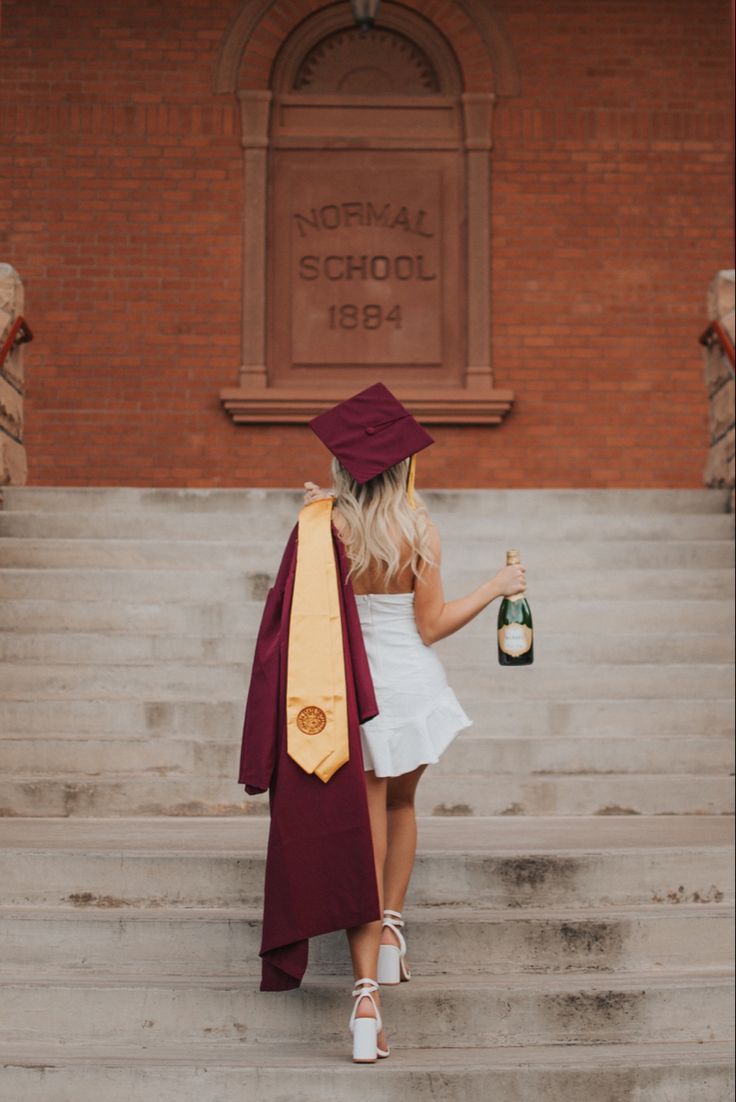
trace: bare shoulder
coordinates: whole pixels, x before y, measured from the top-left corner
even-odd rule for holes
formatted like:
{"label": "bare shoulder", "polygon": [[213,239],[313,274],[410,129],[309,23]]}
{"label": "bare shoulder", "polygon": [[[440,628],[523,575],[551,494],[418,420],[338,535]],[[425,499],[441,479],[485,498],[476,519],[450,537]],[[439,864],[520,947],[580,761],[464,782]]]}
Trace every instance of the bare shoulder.
{"label": "bare shoulder", "polygon": [[340,535],[345,529],[347,523],[344,517],[341,513],[338,508],[333,506],[332,513],[332,522]]}

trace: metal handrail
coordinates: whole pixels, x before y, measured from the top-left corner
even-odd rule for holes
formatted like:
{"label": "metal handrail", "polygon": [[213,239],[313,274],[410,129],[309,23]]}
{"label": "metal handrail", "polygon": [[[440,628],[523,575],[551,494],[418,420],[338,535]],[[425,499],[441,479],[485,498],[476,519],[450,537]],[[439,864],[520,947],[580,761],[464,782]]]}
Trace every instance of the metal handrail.
{"label": "metal handrail", "polygon": [[733,374],[734,372],[735,356],[734,345],[725,327],[717,320],[713,320],[704,331],[699,338],[699,343],[710,349],[715,343],[719,343],[724,354]]}
{"label": "metal handrail", "polygon": [[7,357],[17,344],[29,342],[33,339],[33,333],[23,317],[20,314],[15,320],[10,328],[8,335],[0,350],[0,369],[1,369]]}

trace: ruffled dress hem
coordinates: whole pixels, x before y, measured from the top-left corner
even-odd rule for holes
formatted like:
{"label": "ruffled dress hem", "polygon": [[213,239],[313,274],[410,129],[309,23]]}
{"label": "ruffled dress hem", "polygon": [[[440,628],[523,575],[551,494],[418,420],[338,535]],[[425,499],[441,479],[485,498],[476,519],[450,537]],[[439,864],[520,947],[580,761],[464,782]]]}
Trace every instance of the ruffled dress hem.
{"label": "ruffled dress hem", "polygon": [[378,778],[403,775],[423,764],[435,764],[460,731],[471,726],[473,722],[464,711],[451,687],[446,685],[431,701],[423,714],[402,720],[400,724],[393,726],[383,721],[380,714],[360,727],[361,741],[365,770],[373,770]]}

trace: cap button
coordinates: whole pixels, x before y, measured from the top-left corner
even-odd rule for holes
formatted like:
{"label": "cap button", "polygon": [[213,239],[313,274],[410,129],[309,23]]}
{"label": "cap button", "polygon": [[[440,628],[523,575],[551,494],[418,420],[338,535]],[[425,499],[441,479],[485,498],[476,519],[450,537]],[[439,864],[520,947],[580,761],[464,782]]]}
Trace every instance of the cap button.
{"label": "cap button", "polygon": [[375,434],[376,430],[377,429],[373,426],[367,426],[365,432],[366,430],[366,433],[371,435]]}

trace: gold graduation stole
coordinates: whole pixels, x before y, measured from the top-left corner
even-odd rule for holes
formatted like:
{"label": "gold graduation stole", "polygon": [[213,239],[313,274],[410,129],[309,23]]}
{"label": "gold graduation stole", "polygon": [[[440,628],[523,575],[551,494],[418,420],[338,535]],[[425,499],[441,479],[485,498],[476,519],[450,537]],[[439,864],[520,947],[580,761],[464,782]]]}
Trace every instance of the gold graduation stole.
{"label": "gold graduation stole", "polygon": [[299,512],[296,569],[290,616],[286,700],[287,752],[307,773],[315,773],[325,784],[349,758],[348,724],[341,612],[339,597],[337,569],[331,531],[332,497],[309,503]]}

